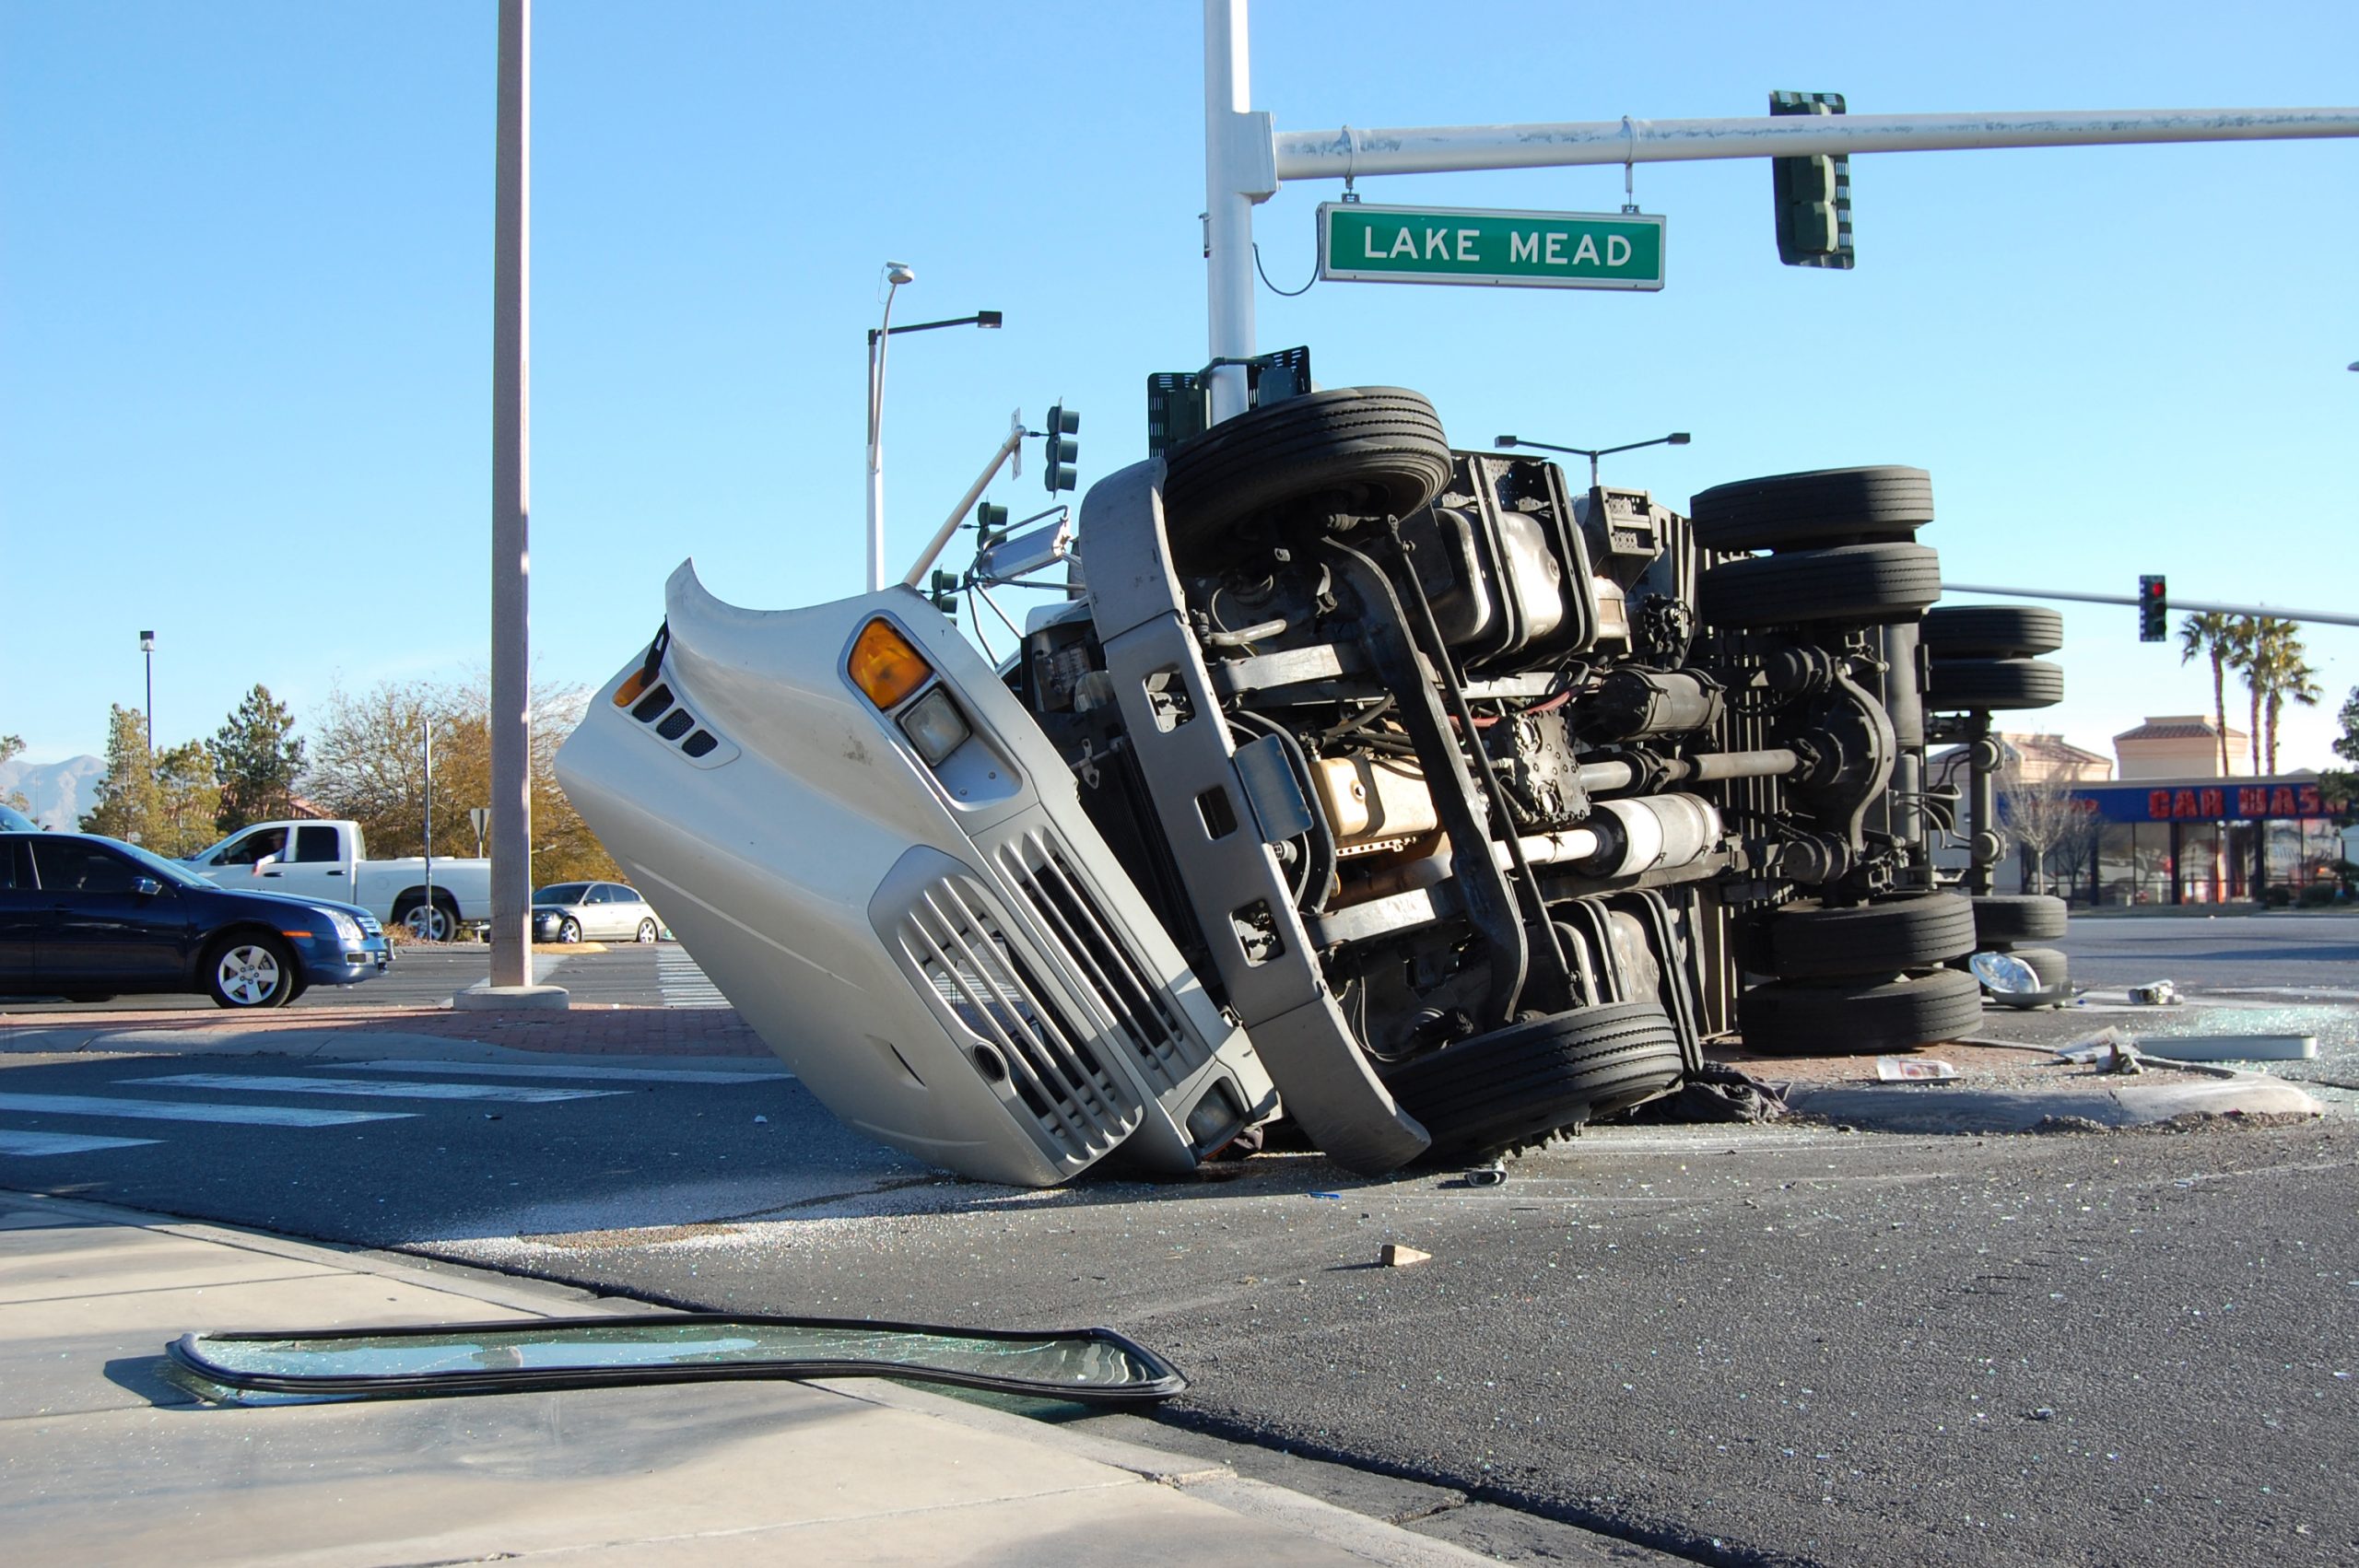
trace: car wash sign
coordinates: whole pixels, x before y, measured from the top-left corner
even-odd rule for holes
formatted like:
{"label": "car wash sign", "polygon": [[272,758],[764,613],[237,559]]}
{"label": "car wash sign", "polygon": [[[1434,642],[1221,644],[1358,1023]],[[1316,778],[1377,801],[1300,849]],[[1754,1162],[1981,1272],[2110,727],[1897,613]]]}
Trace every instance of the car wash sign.
{"label": "car wash sign", "polygon": [[1661,290],[1664,283],[1665,219],[1660,216],[1380,206],[1345,202],[1319,206],[1320,278],[1348,281],[1642,290]]}

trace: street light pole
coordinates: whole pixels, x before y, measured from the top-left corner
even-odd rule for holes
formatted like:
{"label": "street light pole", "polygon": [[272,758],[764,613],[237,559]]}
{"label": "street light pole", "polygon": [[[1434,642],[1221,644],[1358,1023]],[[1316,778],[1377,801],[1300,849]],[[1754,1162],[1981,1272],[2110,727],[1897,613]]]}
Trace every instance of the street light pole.
{"label": "street light pole", "polygon": [[152,661],[156,633],[152,630],[142,630],[139,635],[139,644],[146,664],[146,702],[145,716],[147,746],[152,763],[155,752],[153,728],[153,696]]}
{"label": "street light pole", "polygon": [[1600,485],[1599,460],[1602,456],[1659,445],[1690,445],[1690,433],[1682,431],[1672,433],[1664,437],[1601,449],[1589,449],[1554,444],[1509,435],[1496,437],[1495,445],[1500,450],[1527,448],[1585,456],[1590,460],[1591,488],[1596,489]]}
{"label": "street light pole", "polygon": [[881,440],[881,424],[887,347],[890,336],[955,326],[997,329],[1003,326],[1003,311],[983,310],[968,316],[914,323],[897,328],[890,322],[893,296],[902,285],[914,281],[914,271],[905,263],[887,263],[885,275],[889,286],[881,326],[868,331],[867,509],[868,538],[868,591],[880,591],[886,584]]}
{"label": "street light pole", "polygon": [[899,287],[914,282],[914,270],[906,263],[887,262],[883,272],[888,286],[880,326],[868,333],[868,365],[866,470],[866,504],[868,540],[867,588],[872,593],[882,589],[886,581],[881,442],[882,404],[892,307]]}

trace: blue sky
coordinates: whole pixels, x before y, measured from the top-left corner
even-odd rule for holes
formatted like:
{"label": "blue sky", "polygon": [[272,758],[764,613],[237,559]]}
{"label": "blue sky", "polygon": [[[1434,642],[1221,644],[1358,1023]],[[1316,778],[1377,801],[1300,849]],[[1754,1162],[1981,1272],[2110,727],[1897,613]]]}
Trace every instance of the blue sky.
{"label": "blue sky", "polygon": [[[668,570],[687,555],[723,598],[769,607],[841,597],[861,584],[863,347],[886,257],[917,265],[899,320],[1004,310],[1003,332],[939,332],[897,344],[886,420],[892,557],[905,562],[990,453],[1013,409],[1079,408],[1084,485],[1144,453],[1145,376],[1203,362],[1200,9],[1192,4],[640,5],[545,0],[536,18],[534,222],[534,638],[541,680],[594,684],[645,641]],[[137,630],[155,627],[158,739],[208,733],[256,680],[311,716],[333,688],[479,670],[487,634],[492,4],[0,4],[0,721],[40,762],[101,748],[107,703],[141,700]],[[1641,166],[1638,201],[1669,217],[1669,287],[1657,296],[1334,284],[1259,302],[1262,346],[1309,343],[1322,384],[1402,383],[1431,395],[1458,445],[1486,447],[1498,432],[1599,446],[1687,428],[1695,443],[1611,459],[1610,476],[1670,499],[1749,474],[1882,461],[1931,469],[1941,519],[1926,534],[1954,579],[2129,592],[2139,571],[2165,571],[2179,596],[2346,608],[2359,471],[2359,142],[1890,155],[1853,162],[1860,268],[1847,275],[1779,267],[1763,163]],[[1331,6],[1265,0],[1252,16],[1254,102],[1289,128],[1758,114],[1773,87],[1842,90],[1855,112],[2348,104],[2359,100],[2359,11],[2345,1],[2250,8],[2117,3],[1590,6],[1499,0]],[[2096,749],[2143,714],[2207,708],[2208,676],[2136,638],[2130,608],[2068,609],[2069,702],[2037,720]],[[1619,169],[1362,181],[1369,201],[1612,211]],[[2333,710],[2359,678],[2359,629],[2311,633],[2327,703],[2288,721],[2285,761],[2323,765]],[[1311,272],[1316,181],[1284,189],[1257,219],[1270,277],[1291,288]],[[1032,468],[995,494],[1020,516],[1046,503]]]}

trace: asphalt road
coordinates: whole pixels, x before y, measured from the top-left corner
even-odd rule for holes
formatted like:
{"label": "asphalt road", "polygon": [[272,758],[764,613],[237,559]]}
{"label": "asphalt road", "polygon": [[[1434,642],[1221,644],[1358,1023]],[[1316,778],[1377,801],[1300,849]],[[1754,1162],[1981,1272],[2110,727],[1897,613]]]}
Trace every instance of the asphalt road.
{"label": "asphalt road", "polygon": [[[1024,1326],[1110,1323],[1177,1358],[1195,1386],[1159,1417],[1177,1441],[1212,1435],[1331,1458],[1700,1561],[1945,1563],[2348,1562],[2359,1557],[2359,1502],[2342,1474],[2359,1442],[2359,1123],[1948,1141],[1799,1128],[1605,1129],[1519,1164],[1506,1188],[1469,1188],[1449,1173],[1363,1183],[1309,1155],[1264,1157],[1186,1186],[1148,1187],[1105,1178],[1041,1195],[945,1179],[838,1127],[789,1078],[633,1080],[579,1059],[507,1076],[460,1064],[289,1062],[287,1059],[0,1058],[0,1183],[528,1271],[686,1305]],[[2351,983],[2339,945],[2354,927],[2307,918],[2085,923],[2066,944],[2130,947],[2090,963],[2197,955],[2223,990],[2283,985],[2323,996]],[[563,982],[636,984],[611,954],[571,960]],[[154,1119],[90,1100],[213,1108],[219,1120]],[[1410,1270],[1376,1266],[1387,1240],[1435,1254]],[[374,1118],[286,1126],[289,1109]],[[29,1133],[93,1144],[21,1153]],[[1547,1545],[1507,1532],[1505,1550],[1542,1559]]]}
{"label": "asphalt road", "polygon": [[[455,993],[487,980],[488,947],[479,942],[403,946],[387,972],[354,985],[313,988],[287,1007],[289,1012],[354,1008],[446,1005]],[[652,1007],[681,1000],[677,994],[667,997],[663,982],[668,970],[677,969],[700,984],[702,977],[677,943],[616,944],[598,953],[534,953],[535,978],[565,985],[589,1002]],[[27,1012],[76,1014],[164,1011],[214,1013],[222,1011],[204,993],[123,995],[100,1002],[67,1003],[43,998],[0,998],[0,1015]]]}
{"label": "asphalt road", "polygon": [[2071,955],[2072,980],[2080,985],[2125,986],[2168,978],[2190,994],[2212,991],[2250,994],[2280,989],[2359,1001],[2359,915],[2306,914],[2095,918],[2074,919],[2066,940],[2055,944]]}

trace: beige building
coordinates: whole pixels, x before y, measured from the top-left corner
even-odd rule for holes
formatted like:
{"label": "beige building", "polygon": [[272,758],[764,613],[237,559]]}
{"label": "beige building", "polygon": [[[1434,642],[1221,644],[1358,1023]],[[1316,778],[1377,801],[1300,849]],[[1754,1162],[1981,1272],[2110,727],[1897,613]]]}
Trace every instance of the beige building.
{"label": "beige building", "polygon": [[[2039,784],[2054,780],[2070,784],[2098,783],[2112,780],[2115,766],[2102,755],[2073,745],[2059,735],[2048,733],[1997,734],[1993,737],[2001,743],[2003,770],[2018,774],[2025,783]],[[1928,760],[1931,776],[1934,785],[1953,784],[1963,790],[1967,777],[1969,747],[1955,746],[1935,754]]]}
{"label": "beige building", "polygon": [[[2209,715],[2148,717],[2141,726],[2113,737],[2120,781],[2222,778],[2220,731]],[[2248,735],[2231,726],[2227,731],[2227,777],[2250,777],[2252,770]]]}

